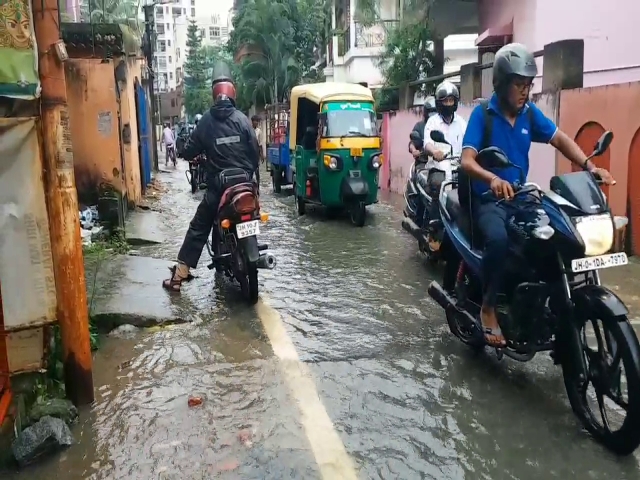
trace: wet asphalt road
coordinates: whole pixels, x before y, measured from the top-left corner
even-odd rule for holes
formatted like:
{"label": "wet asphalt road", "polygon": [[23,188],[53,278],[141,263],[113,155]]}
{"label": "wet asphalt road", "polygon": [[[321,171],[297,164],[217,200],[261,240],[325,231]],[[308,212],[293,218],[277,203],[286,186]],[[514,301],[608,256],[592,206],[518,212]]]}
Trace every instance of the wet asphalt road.
{"label": "wet asphalt road", "polygon": [[[400,227],[400,205],[397,198],[371,207],[365,228],[354,228],[345,220],[327,220],[319,213],[297,217],[290,195],[274,196],[264,179],[261,203],[272,217],[262,236],[280,262],[274,271],[260,271],[264,304],[248,308],[239,301],[238,287],[207,271],[206,250],[195,281],[184,288],[182,304],[193,324],[106,337],[93,365],[97,400],[73,430],[80,444],[14,478],[45,479],[282,479],[349,478],[348,467],[333,475],[319,467],[319,442],[346,452],[359,479],[603,479],[640,479],[639,456],[618,459],[603,449],[581,429],[567,402],[559,369],[544,354],[525,366],[509,361],[498,362],[492,353],[475,356],[449,334],[442,312],[425,292],[432,275],[416,251],[415,243]],[[168,190],[157,205],[166,219],[167,245],[140,248],[139,254],[173,260],[201,194],[191,196],[180,161],[179,171],[160,175]],[[311,383],[305,383],[290,368],[282,338],[275,343],[264,327],[277,315]],[[320,435],[322,411],[332,420],[335,437]],[[204,403],[191,409],[187,406],[188,395],[202,395]]]}

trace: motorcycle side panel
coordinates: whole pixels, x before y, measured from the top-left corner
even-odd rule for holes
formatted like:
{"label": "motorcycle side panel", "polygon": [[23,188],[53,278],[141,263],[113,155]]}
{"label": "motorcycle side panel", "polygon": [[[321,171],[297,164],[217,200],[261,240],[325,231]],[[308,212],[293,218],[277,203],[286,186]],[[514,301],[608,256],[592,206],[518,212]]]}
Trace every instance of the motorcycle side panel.
{"label": "motorcycle side panel", "polygon": [[471,269],[472,272],[481,278],[481,268],[482,252],[471,249],[470,240],[465,238],[465,237],[457,225],[449,216],[440,202],[440,208],[441,216],[445,230],[453,246],[458,252],[467,266]]}

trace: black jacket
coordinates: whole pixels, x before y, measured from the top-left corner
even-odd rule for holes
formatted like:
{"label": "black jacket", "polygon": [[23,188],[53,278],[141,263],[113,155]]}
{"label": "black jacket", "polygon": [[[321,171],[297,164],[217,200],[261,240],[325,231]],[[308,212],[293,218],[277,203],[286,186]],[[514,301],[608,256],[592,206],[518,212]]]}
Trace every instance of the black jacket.
{"label": "black jacket", "polygon": [[[240,168],[252,175],[259,168],[259,157],[258,142],[253,128],[249,120],[243,113],[236,109],[228,99],[219,102],[203,115],[192,134],[183,155],[186,160],[191,160],[201,153],[205,153],[207,158],[205,169],[215,175],[228,168]],[[214,178],[208,174],[207,178]]]}

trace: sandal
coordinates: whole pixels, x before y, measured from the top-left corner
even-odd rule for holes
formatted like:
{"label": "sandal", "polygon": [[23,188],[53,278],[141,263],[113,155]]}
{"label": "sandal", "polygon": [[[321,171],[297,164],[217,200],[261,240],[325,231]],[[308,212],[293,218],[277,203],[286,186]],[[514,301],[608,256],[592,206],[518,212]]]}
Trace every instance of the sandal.
{"label": "sandal", "polygon": [[504,348],[506,345],[506,341],[501,331],[500,327],[490,328],[492,327],[483,327],[483,332],[485,341],[488,346],[496,348]]}
{"label": "sandal", "polygon": [[190,274],[185,278],[176,278],[176,273],[177,265],[173,265],[175,266],[169,268],[171,273],[171,277],[163,281],[162,286],[169,291],[179,293],[181,290],[181,286],[183,282],[192,280],[194,277]]}

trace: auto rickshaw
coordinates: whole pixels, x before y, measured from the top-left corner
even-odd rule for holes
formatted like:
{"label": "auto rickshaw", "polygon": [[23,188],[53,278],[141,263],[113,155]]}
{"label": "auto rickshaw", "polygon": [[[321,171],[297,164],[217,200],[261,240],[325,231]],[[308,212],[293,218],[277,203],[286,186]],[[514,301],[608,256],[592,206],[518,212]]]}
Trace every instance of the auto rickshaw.
{"label": "auto rickshaw", "polygon": [[367,206],[377,202],[379,170],[383,160],[380,137],[377,130],[373,95],[369,89],[358,84],[329,82],[296,86],[291,90],[290,105],[289,146],[294,161],[292,166],[293,174],[294,194],[299,215],[305,214],[307,205],[318,205],[332,210],[345,209],[349,212],[351,220],[356,226],[364,226]]}

